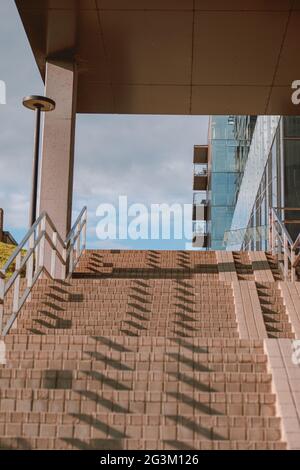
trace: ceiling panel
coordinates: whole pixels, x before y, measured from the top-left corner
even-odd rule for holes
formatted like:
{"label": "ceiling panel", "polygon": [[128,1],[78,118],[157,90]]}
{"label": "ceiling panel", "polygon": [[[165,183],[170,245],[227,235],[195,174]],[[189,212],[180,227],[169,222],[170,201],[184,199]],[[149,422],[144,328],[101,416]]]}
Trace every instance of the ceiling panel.
{"label": "ceiling panel", "polygon": [[51,9],[70,9],[79,8],[79,10],[90,9],[97,9],[97,6],[95,0],[17,0],[16,2],[19,8],[23,10],[28,10],[44,8]]}
{"label": "ceiling panel", "polygon": [[292,6],[293,0],[225,0],[195,0],[196,9],[203,10],[222,11],[226,10],[247,11],[276,11],[280,10],[285,11],[289,10]]}
{"label": "ceiling panel", "polygon": [[300,0],[294,0],[293,9],[296,10],[300,10]]}
{"label": "ceiling panel", "polygon": [[118,10],[157,10],[193,10],[193,0],[125,0],[96,0],[99,9]]}
{"label": "ceiling panel", "polygon": [[[291,100],[291,96],[293,91],[290,86],[286,87],[275,86],[272,90],[269,103],[267,110],[267,114],[273,114],[300,115],[300,105],[294,105]],[[278,112],[280,109],[280,113]]]}
{"label": "ceiling panel", "polygon": [[288,28],[287,33],[281,54],[278,68],[275,79],[275,84],[288,86],[296,79],[300,79],[300,56],[299,51],[300,29],[300,11],[294,11],[291,15]]}
{"label": "ceiling panel", "polygon": [[80,113],[113,113],[115,112],[113,95],[111,86],[103,84],[97,83],[91,83],[84,81],[80,81],[78,89],[78,96],[77,111]]}
{"label": "ceiling panel", "polygon": [[264,114],[266,109],[270,88],[270,87],[233,86],[232,86],[192,86],[192,114],[238,114]]}
{"label": "ceiling panel", "polygon": [[103,83],[110,83],[110,76],[108,67],[101,33],[99,25],[98,12],[90,10],[81,11],[78,32],[78,46],[76,52],[76,57],[81,75],[90,82],[90,81]]}
{"label": "ceiling panel", "polygon": [[232,12],[197,12],[195,22],[193,84],[227,85],[231,84],[246,85],[271,85],[274,74],[288,13],[256,13],[250,12],[246,13]]}
{"label": "ceiling panel", "polygon": [[147,114],[189,114],[190,94],[190,87],[186,86],[114,86],[114,94],[116,106],[116,113]]}
{"label": "ceiling panel", "polygon": [[134,84],[190,84],[191,78],[192,34],[193,13],[185,11],[180,12],[122,11],[101,11],[101,16],[104,35],[104,40],[108,53],[112,79],[113,83]]}

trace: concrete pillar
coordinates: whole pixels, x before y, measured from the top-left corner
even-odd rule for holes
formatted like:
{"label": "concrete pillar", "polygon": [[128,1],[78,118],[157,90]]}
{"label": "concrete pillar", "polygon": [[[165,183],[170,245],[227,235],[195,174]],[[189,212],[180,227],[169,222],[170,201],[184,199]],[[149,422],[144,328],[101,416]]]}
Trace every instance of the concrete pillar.
{"label": "concrete pillar", "polygon": [[45,114],[43,133],[42,156],[40,187],[39,212],[47,211],[54,223],[61,237],[65,238],[71,227],[73,181],[74,159],[74,150],[76,115],[77,81],[77,73],[76,64],[72,62],[58,61],[47,61],[46,70],[46,79],[45,94],[56,101],[56,107],[55,111]]}

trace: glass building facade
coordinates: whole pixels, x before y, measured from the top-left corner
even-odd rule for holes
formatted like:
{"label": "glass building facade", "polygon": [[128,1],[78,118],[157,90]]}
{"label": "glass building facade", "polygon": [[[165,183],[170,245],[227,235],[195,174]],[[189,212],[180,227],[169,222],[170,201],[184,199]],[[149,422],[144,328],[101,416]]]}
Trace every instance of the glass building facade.
{"label": "glass building facade", "polygon": [[[298,222],[300,218],[300,198],[300,116],[284,116],[279,119],[274,133],[272,133],[272,141],[268,153],[265,157],[266,161],[252,210],[248,216],[248,224],[245,228],[241,226],[241,245],[234,248],[241,248],[247,250],[268,250],[267,230],[269,221],[270,208],[275,208],[280,217],[285,223],[291,237],[295,240],[300,231],[300,223]],[[242,207],[244,194],[240,194],[240,199],[239,203]],[[269,116],[269,121],[273,118]],[[228,245],[228,249],[233,248]]]}
{"label": "glass building facade", "polygon": [[251,132],[250,123],[253,127],[253,121],[252,117],[244,116],[238,116],[238,119],[232,116],[212,116],[210,121],[209,144],[210,148],[208,189],[207,194],[208,206],[207,219],[208,249],[217,250],[221,250],[225,249],[224,240],[224,233],[230,229],[245,163],[251,140]]}

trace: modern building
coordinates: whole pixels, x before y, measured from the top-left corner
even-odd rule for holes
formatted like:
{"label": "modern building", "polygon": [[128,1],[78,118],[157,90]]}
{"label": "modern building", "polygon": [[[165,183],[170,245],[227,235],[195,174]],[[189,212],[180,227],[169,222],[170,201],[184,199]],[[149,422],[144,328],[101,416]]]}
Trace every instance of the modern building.
{"label": "modern building", "polygon": [[243,173],[247,159],[252,136],[256,120],[255,116],[230,116],[210,116],[207,150],[200,146],[194,146],[194,185],[193,216],[194,246],[215,250],[225,250],[224,239],[224,233],[230,229]]}
{"label": "modern building", "polygon": [[[299,187],[300,169],[300,116],[211,116],[209,128],[209,143],[206,153],[206,161],[199,162],[197,158],[200,146],[195,146],[194,155],[194,206],[193,213],[194,235],[194,246],[218,250],[250,250],[268,250],[268,228],[271,207],[276,209],[281,220],[283,220],[292,239],[297,237],[300,227],[300,191]],[[205,211],[201,208],[205,202]]]}
{"label": "modern building", "polygon": [[226,235],[227,249],[241,249],[264,250],[268,249],[268,231],[270,212],[271,208],[274,208],[285,225],[292,239],[295,240],[300,230],[300,116],[259,116],[257,121],[241,181],[230,230]]}

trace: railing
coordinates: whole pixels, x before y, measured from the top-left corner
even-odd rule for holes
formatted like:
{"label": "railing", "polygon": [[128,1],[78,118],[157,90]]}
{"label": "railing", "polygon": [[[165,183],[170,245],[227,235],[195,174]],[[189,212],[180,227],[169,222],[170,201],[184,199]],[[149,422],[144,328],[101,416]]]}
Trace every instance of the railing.
{"label": "railing", "polygon": [[265,224],[260,226],[250,227],[231,230],[225,231],[224,235],[223,244],[226,250],[233,251],[239,250],[243,247],[242,249],[249,251],[253,250],[257,241],[261,244],[263,242],[267,242],[268,238],[268,228]]}
{"label": "railing", "polygon": [[194,177],[200,177],[198,176],[206,177],[208,174],[207,166],[199,164],[195,164],[194,167]]}
{"label": "railing", "polygon": [[291,224],[296,223],[300,225],[300,221],[290,220],[289,219],[282,221],[277,212],[277,210],[288,211],[300,211],[300,208],[279,208],[275,209],[273,207],[270,211],[269,234],[269,246],[273,255],[277,255],[279,263],[281,263],[283,274],[286,281],[290,280],[293,282],[297,280],[297,274],[296,269],[300,264],[300,232],[295,241],[293,241],[287,229],[285,224]]}
{"label": "railing", "polygon": [[193,204],[194,206],[203,205],[208,205],[208,201],[206,191],[197,191],[199,192],[195,192],[193,196]]}
{"label": "railing", "polygon": [[[51,279],[60,279],[65,280],[70,278],[86,246],[87,208],[84,207],[65,241],[63,241],[50,218],[45,212],[41,214],[20,244],[15,250],[0,272],[0,334],[6,336],[15,323],[21,309],[25,303],[30,297],[31,292],[38,279],[44,274]],[[8,293],[12,291],[12,299],[11,312],[8,319],[3,329],[5,309],[5,303],[8,298]],[[25,276],[25,287],[23,293],[21,287],[21,279]],[[13,275],[8,279],[8,273],[13,268]]]}

